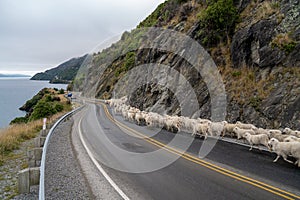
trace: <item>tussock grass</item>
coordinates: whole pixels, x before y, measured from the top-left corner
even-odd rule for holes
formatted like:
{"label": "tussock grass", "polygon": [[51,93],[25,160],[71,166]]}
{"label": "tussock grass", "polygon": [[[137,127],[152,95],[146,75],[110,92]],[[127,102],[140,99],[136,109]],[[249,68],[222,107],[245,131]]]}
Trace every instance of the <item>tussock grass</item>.
{"label": "tussock grass", "polygon": [[242,105],[243,104],[251,103],[251,97],[258,101],[260,101],[268,97],[273,88],[272,84],[274,80],[274,76],[270,75],[264,78],[258,78],[256,74],[259,74],[258,70],[255,68],[244,67],[238,68],[227,67],[222,68],[221,72],[223,77],[226,82],[226,89],[230,94],[233,99]]}
{"label": "tussock grass", "polygon": [[[240,15],[240,19],[244,19],[236,26],[236,30],[238,30],[242,28],[247,26],[251,26],[261,20],[269,18],[270,16],[275,14],[281,18],[283,17],[280,14],[280,2],[274,2],[271,0],[266,0],[264,1],[251,1],[246,8],[242,11]],[[278,19],[279,21],[283,19]]]}
{"label": "tussock grass", "polygon": [[220,71],[223,78],[225,84],[226,90],[230,95],[234,101],[238,102],[240,105],[249,104],[258,109],[261,101],[269,97],[274,88],[285,83],[292,82],[292,86],[296,88],[300,85],[300,67],[282,67],[276,68],[272,70],[270,68],[265,74],[257,68],[242,67],[238,68],[233,68],[229,66],[224,67],[220,67]]}
{"label": "tussock grass", "polygon": [[[0,130],[0,165],[2,165],[12,151],[18,149],[21,143],[25,141],[33,138],[37,136],[43,125],[43,121],[44,120],[41,119],[33,121],[27,123],[15,124],[9,126],[9,127]],[[50,117],[47,121],[48,124],[52,124],[66,112],[60,112]]]}

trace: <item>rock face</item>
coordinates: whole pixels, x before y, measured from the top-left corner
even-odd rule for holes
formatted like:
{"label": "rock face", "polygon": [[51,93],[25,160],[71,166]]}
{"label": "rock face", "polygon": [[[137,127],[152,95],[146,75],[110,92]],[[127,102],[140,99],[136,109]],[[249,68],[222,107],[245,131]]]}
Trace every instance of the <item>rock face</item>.
{"label": "rock face", "polygon": [[[249,25],[236,31],[233,37],[231,47],[231,53],[232,62],[234,67],[247,66],[253,66],[262,68],[267,67],[273,67],[277,65],[283,65],[287,67],[295,66],[299,66],[299,47],[300,13],[300,9],[299,1],[282,1],[281,3],[277,2],[277,4],[266,1],[262,1],[261,6],[252,7],[252,13],[254,16],[250,16],[243,20],[248,22]],[[255,12],[261,12],[265,12],[266,17],[260,20],[255,17]],[[259,8],[264,6],[269,9],[273,9],[273,11],[265,11]],[[288,44],[293,48],[287,48]]]}
{"label": "rock face", "polygon": [[232,58],[233,65],[236,67],[243,66],[257,66],[262,68],[271,66],[272,67],[278,64],[282,61],[285,56],[284,52],[281,51],[277,48],[273,48],[269,45],[273,38],[275,34],[274,30],[278,22],[271,20],[262,20],[250,27],[245,28],[240,30],[234,35],[231,46]]}
{"label": "rock face", "polygon": [[[266,128],[281,128],[288,127],[300,130],[300,31],[300,8],[299,0],[266,1],[235,0],[234,4],[239,13],[240,19],[236,25],[232,35],[229,35],[228,41],[220,41],[217,45],[207,46],[206,49],[210,54],[216,64],[221,75],[225,86],[227,98],[226,115],[226,120],[230,122],[242,121]],[[135,54],[134,65],[128,65],[127,55],[118,56],[112,63],[106,63],[104,58],[118,52],[123,52],[122,48],[136,44],[132,41],[126,44],[126,41],[115,44],[104,52],[93,55],[93,61],[88,64],[88,69],[85,80],[80,88],[85,96],[93,96],[99,98],[112,98],[119,82],[136,66],[152,63],[166,65],[180,73],[189,83],[196,95],[199,108],[197,112],[192,113],[191,117],[211,118],[212,101],[210,92],[207,85],[200,73],[193,69],[189,61],[183,58],[181,53],[177,54],[157,49],[146,48],[139,46],[138,50],[129,50]],[[206,1],[181,1],[169,0],[157,8],[157,10],[138,26],[138,27],[149,25],[159,27],[167,27],[188,35],[201,44],[204,43],[203,38],[198,38],[201,27],[197,16],[207,8]],[[173,91],[166,85],[151,81],[134,89],[126,94],[125,86],[129,80],[122,82],[124,90],[122,94],[129,96],[129,103],[138,109],[173,114],[184,115],[181,111],[181,103],[176,96],[177,90]],[[171,39],[156,37],[152,39],[162,46],[172,43]],[[142,78],[141,74],[137,73],[131,76],[130,81],[138,83]],[[187,98],[190,91],[186,91],[182,101],[186,104],[192,104],[192,100]],[[154,75],[150,66],[149,67],[146,79]],[[180,76],[170,78],[170,82],[178,80]],[[164,80],[163,74],[155,77],[159,80]]]}

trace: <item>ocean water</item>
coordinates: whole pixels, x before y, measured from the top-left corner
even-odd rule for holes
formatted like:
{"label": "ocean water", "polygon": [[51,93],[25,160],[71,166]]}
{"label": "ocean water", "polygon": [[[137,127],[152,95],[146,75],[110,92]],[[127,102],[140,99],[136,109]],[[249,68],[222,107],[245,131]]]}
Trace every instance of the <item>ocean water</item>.
{"label": "ocean water", "polygon": [[9,125],[10,121],[17,117],[25,116],[26,112],[20,111],[19,109],[26,101],[30,99],[42,89],[46,87],[51,88],[56,88],[60,89],[61,88],[66,89],[67,85],[65,84],[51,84],[47,81],[32,81],[27,78],[0,78],[0,128],[3,128]]}

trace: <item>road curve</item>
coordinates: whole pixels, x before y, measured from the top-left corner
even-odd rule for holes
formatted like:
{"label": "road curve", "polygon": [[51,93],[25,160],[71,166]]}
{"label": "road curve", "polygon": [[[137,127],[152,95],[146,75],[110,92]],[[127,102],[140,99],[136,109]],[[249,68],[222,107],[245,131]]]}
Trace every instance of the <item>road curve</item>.
{"label": "road curve", "polygon": [[[82,112],[79,122],[76,126],[80,133],[83,142],[90,155],[96,164],[100,166],[105,173],[122,193],[118,192],[121,198],[136,199],[159,199],[276,199],[300,199],[300,170],[296,167],[282,161],[273,164],[274,155],[256,150],[253,152],[249,152],[247,147],[220,141],[216,145],[206,158],[200,160],[197,156],[199,149],[203,142],[199,139],[194,140],[186,152],[173,162],[160,169],[153,171],[138,173],[141,168],[146,167],[142,165],[151,165],[156,166],[156,163],[149,163],[149,157],[145,156],[139,156],[139,160],[135,160],[135,154],[144,155],[150,152],[161,152],[156,162],[160,164],[167,160],[171,160],[180,154],[181,144],[171,147],[167,145],[174,137],[173,133],[162,130],[157,134],[147,137],[151,132],[149,128],[136,125],[125,121],[119,116],[112,117],[112,111],[103,104],[99,105],[89,104],[86,109]],[[184,142],[190,135],[183,133],[179,133],[184,147]],[[118,154],[115,149],[123,149],[126,152],[132,152],[132,156],[122,153]]]}

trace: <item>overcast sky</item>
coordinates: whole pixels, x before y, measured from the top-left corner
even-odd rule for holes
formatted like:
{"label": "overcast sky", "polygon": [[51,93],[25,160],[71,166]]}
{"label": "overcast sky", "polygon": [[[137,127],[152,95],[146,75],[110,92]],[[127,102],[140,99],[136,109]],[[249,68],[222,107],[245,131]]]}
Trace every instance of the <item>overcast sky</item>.
{"label": "overcast sky", "polygon": [[70,58],[80,56],[90,51],[98,45],[104,40],[116,35],[120,34],[126,30],[131,30],[141,21],[151,13],[163,0],[0,0],[0,73],[6,73],[18,71],[32,75],[33,73],[54,67],[66,60]]}

